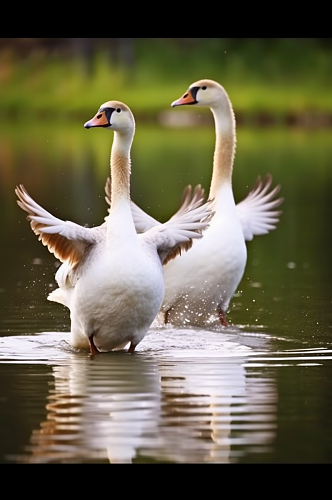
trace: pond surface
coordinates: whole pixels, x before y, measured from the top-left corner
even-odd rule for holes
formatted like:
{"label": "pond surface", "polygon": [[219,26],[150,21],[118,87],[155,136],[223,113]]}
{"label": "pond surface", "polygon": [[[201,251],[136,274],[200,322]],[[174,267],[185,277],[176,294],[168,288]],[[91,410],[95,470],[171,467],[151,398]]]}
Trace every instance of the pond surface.
{"label": "pond surface", "polygon": [[[104,198],[104,184],[108,170],[112,134],[104,130],[85,131],[82,123],[28,124],[17,122],[0,129],[0,218],[2,225],[0,260],[0,463],[172,462],[221,463],[280,462],[328,463],[332,461],[332,288],[331,245],[332,143],[330,130],[262,129],[239,128],[233,179],[235,198],[239,202],[252,187],[258,175],[273,174],[274,183],[282,184],[283,213],[277,230],[248,242],[248,263],[242,282],[230,305],[227,328],[212,323],[203,329],[195,328],[152,327],[133,356],[123,351],[91,357],[87,352],[74,350],[68,343],[70,325],[68,309],[45,299],[53,287],[57,261],[32,232],[23,212],[16,206],[15,185],[22,182],[33,198],[56,216],[82,224],[97,225],[103,221],[107,208]],[[211,174],[214,133],[212,126],[179,129],[138,125],[132,155],[132,198],[153,216],[163,221],[176,212],[184,185],[200,183],[208,190]]]}

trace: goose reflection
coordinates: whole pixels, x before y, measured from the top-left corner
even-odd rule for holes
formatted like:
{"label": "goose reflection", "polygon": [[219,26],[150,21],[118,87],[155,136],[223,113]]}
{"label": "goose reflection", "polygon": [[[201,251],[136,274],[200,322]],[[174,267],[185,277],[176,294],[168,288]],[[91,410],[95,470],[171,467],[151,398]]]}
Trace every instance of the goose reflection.
{"label": "goose reflection", "polygon": [[130,357],[127,353],[119,352],[88,359],[84,356],[71,355],[69,364],[53,366],[54,387],[50,388],[46,407],[47,417],[38,430],[33,432],[30,444],[30,462],[131,462],[135,456],[145,430],[151,429],[157,420],[160,407],[160,391],[157,365],[135,356]]}
{"label": "goose reflection", "polygon": [[245,450],[250,447],[252,452],[271,445],[275,437],[277,396],[275,382],[269,378],[256,378],[254,373],[248,373],[241,358],[217,359],[206,359],[179,360],[176,364],[167,361],[159,365],[159,370],[162,375],[161,382],[161,390],[163,397],[162,433],[166,447],[163,452],[175,462],[216,462],[220,463],[236,461],[245,454]]}
{"label": "goose reflection", "polygon": [[[38,429],[33,431],[25,458],[19,461],[64,463],[105,462],[113,463],[154,462],[190,463],[237,462],[250,448],[250,452],[270,446],[275,436],[277,393],[274,377],[256,376],[255,369],[247,366],[248,356],[236,354],[238,345],[228,340],[219,341],[219,357],[209,351],[194,350],[188,353],[181,347],[183,338],[178,333],[176,341],[179,349],[154,350],[154,342],[160,345],[160,338],[165,332],[150,332],[145,347],[132,356],[124,352],[110,353],[90,358],[83,354],[71,353],[66,360],[53,366],[54,384],[50,385],[46,406],[47,416]],[[170,348],[173,342],[167,337],[166,342]]]}

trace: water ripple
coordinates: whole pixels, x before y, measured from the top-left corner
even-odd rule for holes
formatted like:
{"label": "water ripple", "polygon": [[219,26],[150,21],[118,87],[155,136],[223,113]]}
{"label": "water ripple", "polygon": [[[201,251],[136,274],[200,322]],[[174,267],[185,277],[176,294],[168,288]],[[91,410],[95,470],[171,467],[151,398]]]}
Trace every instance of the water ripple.
{"label": "water ripple", "polygon": [[[37,378],[30,375],[19,380],[20,401],[29,396],[29,411],[37,413],[43,409],[46,416],[31,428],[30,439],[21,446],[21,452],[6,454],[6,461],[23,463],[122,462],[235,462],[249,454],[272,453],[277,427],[278,390],[275,375],[275,366],[317,365],[332,359],[332,350],[321,348],[301,348],[289,349],[287,339],[277,339],[258,329],[233,328],[224,330],[174,329],[170,327],[151,329],[133,356],[123,351],[90,356],[89,352],[74,350],[68,343],[68,333],[46,332],[40,334],[5,337],[0,338],[0,367],[7,370],[12,380],[19,376],[18,366],[46,365],[47,371],[46,396],[33,388]],[[31,399],[31,390],[36,398]]]}

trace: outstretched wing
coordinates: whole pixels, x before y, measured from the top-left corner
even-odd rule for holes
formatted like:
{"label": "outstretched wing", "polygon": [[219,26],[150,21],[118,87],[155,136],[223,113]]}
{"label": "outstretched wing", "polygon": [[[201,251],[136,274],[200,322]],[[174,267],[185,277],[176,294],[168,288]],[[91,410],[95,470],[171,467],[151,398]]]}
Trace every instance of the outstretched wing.
{"label": "outstretched wing", "polygon": [[179,208],[171,218],[170,220],[191,209],[192,207],[202,205],[204,201],[204,197],[205,193],[204,188],[202,188],[201,184],[197,184],[193,191],[191,185],[187,185],[184,189],[181,200],[181,204]]}
{"label": "outstretched wing", "polygon": [[148,214],[131,200],[131,211],[136,231],[139,234],[144,233],[154,227],[163,224],[158,221]]}
{"label": "outstretched wing", "polygon": [[[240,202],[236,205],[237,211],[242,227],[245,240],[250,241],[255,236],[265,234],[274,229],[279,221],[282,211],[276,209],[285,199],[281,197],[274,199],[282,187],[278,185],[269,192],[272,182],[272,175],[268,174],[263,182],[259,176],[257,179],[253,189],[248,194],[245,199]],[[200,184],[195,187],[193,193],[191,185],[186,186],[183,193],[180,207],[170,220],[176,219],[184,210],[191,207],[198,202],[203,203],[204,197],[204,190]],[[143,233],[156,226],[160,225],[161,223],[149,215],[133,202],[131,202],[131,208],[136,231],[139,233]],[[105,187],[106,195],[106,201],[110,206],[111,200],[111,181],[108,176]]]}
{"label": "outstretched wing", "polygon": [[[184,190],[182,195],[180,207],[170,220],[181,214],[188,209],[195,206],[199,203],[202,204],[204,200],[204,189],[199,183],[193,190],[191,185],[187,185]],[[137,233],[143,233],[155,226],[159,225],[161,223],[149,215],[131,200],[131,210],[134,223]],[[107,177],[105,188],[105,192],[106,194],[105,199],[109,206],[111,206],[111,178]]]}
{"label": "outstretched wing", "polygon": [[192,204],[175,215],[168,221],[163,224],[159,223],[140,235],[142,242],[151,247],[156,247],[163,266],[172,259],[181,254],[182,251],[186,251],[191,248],[194,239],[202,238],[204,230],[208,227],[210,221],[214,214],[211,210],[211,201],[201,205],[201,201],[197,201],[196,204]]}
{"label": "outstretched wing", "polygon": [[282,211],[278,210],[274,210],[285,200],[281,197],[275,199],[275,196],[279,193],[281,186],[277,185],[273,190],[269,191],[272,181],[272,177],[269,173],[263,182],[259,176],[257,179],[254,187],[244,199],[236,205],[236,207],[243,231],[245,240],[251,241],[255,235],[267,234],[271,230],[275,229]]}
{"label": "outstretched wing", "polygon": [[[187,185],[184,190],[182,196],[181,203],[179,209],[175,213],[169,220],[175,219],[187,210],[192,208],[192,207],[201,205],[204,200],[204,187],[203,189],[199,183],[193,190],[191,185]],[[142,233],[157,225],[161,223],[149,215],[145,212],[132,201],[131,204],[131,210],[133,219],[137,233]]]}
{"label": "outstretched wing", "polygon": [[87,228],[69,221],[64,221],[55,217],[44,209],[32,199],[22,184],[16,187],[15,192],[18,198],[17,203],[28,214],[27,218],[30,222],[31,228],[41,241],[48,249],[52,253],[62,262],[66,262],[73,267],[79,263],[83,255],[88,247],[95,244],[97,236],[102,230],[102,226],[95,228]]}

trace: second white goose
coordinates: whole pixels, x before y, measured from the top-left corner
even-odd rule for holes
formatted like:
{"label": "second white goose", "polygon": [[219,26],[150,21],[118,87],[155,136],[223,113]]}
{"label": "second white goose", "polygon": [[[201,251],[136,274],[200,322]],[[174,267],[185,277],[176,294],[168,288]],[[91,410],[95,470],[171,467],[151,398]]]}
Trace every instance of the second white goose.
{"label": "second white goose", "polygon": [[[275,198],[280,189],[280,184],[270,191],[272,176],[268,175],[264,183],[259,178],[247,197],[239,203],[235,204],[232,186],[232,177],[236,143],[236,131],[235,118],[231,102],[225,90],[219,83],[212,80],[205,79],[193,83],[182,97],[172,103],[172,107],[186,105],[210,107],[214,118],[216,138],[209,198],[214,201],[212,205],[215,214],[208,229],[204,233],[204,238],[195,242],[192,249],[178,259],[168,263],[164,268],[165,286],[165,294],[159,318],[162,323],[169,322],[176,326],[191,325],[201,326],[218,316],[221,324],[227,326],[226,314],[231,300],[244,274],[247,258],[246,241],[252,240],[254,236],[265,234],[276,228],[281,212],[275,209],[282,203],[283,198]],[[133,206],[132,210],[137,231],[145,231],[159,223],[149,216],[137,206]]]}

